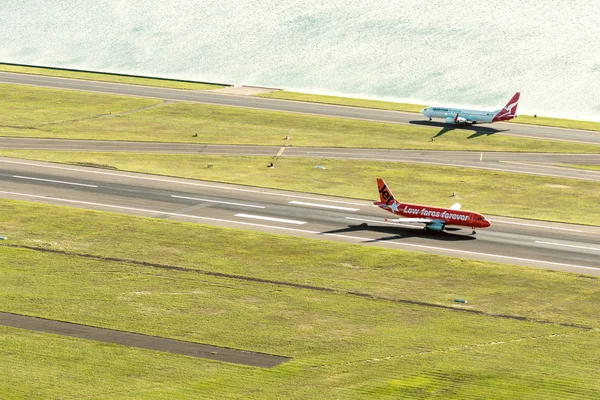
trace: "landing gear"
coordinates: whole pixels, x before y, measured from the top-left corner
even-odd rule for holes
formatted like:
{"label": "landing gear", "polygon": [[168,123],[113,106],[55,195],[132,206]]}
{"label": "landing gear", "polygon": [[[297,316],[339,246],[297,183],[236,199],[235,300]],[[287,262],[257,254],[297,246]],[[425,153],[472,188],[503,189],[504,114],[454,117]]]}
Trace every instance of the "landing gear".
{"label": "landing gear", "polygon": [[471,228],[474,229],[472,231],[472,235],[475,235],[476,233],[476,232],[475,228]]}
{"label": "landing gear", "polygon": [[432,117],[429,117],[429,121],[432,121]]}

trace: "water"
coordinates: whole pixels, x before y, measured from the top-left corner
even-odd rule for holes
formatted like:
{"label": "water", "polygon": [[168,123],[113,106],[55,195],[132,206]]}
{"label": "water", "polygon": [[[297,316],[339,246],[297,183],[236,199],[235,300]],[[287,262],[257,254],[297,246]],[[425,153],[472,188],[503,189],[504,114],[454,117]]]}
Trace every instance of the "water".
{"label": "water", "polygon": [[517,90],[522,92],[519,112],[600,121],[600,12],[594,0],[561,1],[557,0],[506,0],[493,5],[477,0],[415,1],[301,0],[276,1],[218,0],[140,0],[136,2],[108,0],[1,0],[0,8],[0,61],[229,83],[252,84],[309,92],[422,103],[500,108]]}

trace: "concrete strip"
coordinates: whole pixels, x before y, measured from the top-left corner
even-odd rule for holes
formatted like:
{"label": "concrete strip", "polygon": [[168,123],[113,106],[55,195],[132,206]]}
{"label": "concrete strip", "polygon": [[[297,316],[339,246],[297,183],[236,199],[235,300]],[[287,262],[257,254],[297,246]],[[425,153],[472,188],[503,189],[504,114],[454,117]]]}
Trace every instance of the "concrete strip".
{"label": "concrete strip", "polygon": [[219,347],[209,345],[164,338],[134,333],[88,326],[40,318],[0,312],[0,325],[29,330],[109,343],[190,356],[256,367],[271,368],[289,360],[291,358]]}

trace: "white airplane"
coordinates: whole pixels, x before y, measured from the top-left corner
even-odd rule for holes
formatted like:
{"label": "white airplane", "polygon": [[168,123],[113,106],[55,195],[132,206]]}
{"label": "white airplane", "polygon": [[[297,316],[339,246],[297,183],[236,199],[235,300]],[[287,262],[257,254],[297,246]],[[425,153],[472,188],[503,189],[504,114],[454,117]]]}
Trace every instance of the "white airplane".
{"label": "white airplane", "polygon": [[425,116],[430,118],[428,119],[437,118],[445,119],[446,123],[465,125],[469,125],[477,123],[490,123],[500,121],[504,121],[516,118],[516,113],[520,92],[516,92],[506,106],[501,109],[495,111],[473,110],[445,107],[427,107],[420,112]]}

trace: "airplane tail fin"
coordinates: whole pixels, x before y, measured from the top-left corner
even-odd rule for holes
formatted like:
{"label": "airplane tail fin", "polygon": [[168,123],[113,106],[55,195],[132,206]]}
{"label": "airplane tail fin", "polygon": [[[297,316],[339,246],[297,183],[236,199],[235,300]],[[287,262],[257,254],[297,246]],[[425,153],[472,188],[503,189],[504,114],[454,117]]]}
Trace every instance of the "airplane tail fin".
{"label": "airplane tail fin", "polygon": [[497,112],[492,121],[500,121],[509,120],[515,118],[519,99],[520,97],[520,92],[514,93],[514,95],[505,106]]}
{"label": "airplane tail fin", "polygon": [[375,205],[389,205],[395,202],[395,198],[383,179],[377,177],[377,181],[378,189],[380,197],[380,201],[375,203]]}

